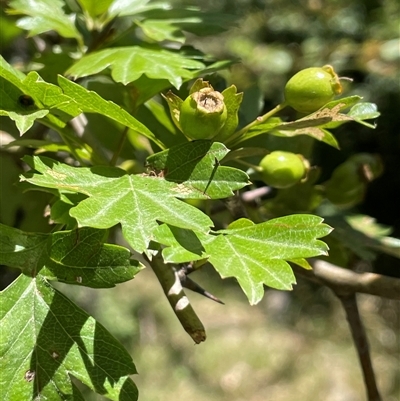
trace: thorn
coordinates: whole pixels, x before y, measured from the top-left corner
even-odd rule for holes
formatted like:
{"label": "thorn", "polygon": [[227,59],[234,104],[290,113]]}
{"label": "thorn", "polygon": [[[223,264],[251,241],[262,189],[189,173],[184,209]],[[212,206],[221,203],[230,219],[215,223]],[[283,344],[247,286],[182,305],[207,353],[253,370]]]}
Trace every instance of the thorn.
{"label": "thorn", "polygon": [[220,165],[220,164],[219,160],[215,157],[214,159],[213,169],[209,180],[203,192],[203,195],[206,195],[206,192],[210,185],[213,179],[216,172],[216,171]]}
{"label": "thorn", "polygon": [[193,281],[193,280],[186,276],[186,273],[184,269],[182,269],[178,271],[178,275],[181,282],[182,287],[183,287],[187,288],[216,302],[224,305],[224,302],[219,299],[207,291],[205,290],[199,285]]}

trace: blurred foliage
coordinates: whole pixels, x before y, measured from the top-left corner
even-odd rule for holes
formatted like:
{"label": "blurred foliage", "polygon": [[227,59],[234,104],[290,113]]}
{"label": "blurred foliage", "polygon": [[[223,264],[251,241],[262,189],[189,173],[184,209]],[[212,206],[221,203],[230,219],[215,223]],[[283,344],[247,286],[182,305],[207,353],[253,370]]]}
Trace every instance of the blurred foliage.
{"label": "blurred foliage", "polygon": [[[139,374],[134,380],[143,394],[139,399],[148,401],[194,400],[199,401],[295,401],[313,400],[336,401],[340,400],[365,401],[365,396],[357,358],[343,311],[331,291],[301,280],[293,293],[268,290],[262,302],[250,309],[244,297],[233,281],[221,281],[211,268],[195,274],[198,282],[223,300],[227,305],[220,305],[190,292],[188,294],[206,327],[208,337],[206,343],[195,346],[183,331],[164,299],[160,297],[162,291],[150,270],[145,270],[132,281],[111,289],[97,291],[61,285],[63,291],[105,325],[127,348],[135,360]],[[369,338],[378,383],[385,401],[398,401],[397,395],[400,390],[398,329],[399,323],[398,303],[368,296],[360,296],[360,308]],[[86,401],[100,401],[106,399],[86,392]]]}

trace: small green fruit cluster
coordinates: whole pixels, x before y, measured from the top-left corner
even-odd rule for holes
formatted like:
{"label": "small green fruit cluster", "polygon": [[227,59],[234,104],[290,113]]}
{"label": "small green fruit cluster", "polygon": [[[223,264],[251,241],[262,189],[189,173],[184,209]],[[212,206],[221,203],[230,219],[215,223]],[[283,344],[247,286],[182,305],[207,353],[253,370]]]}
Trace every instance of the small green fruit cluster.
{"label": "small green fruit cluster", "polygon": [[265,183],[270,186],[277,188],[287,188],[299,182],[306,175],[306,166],[302,157],[293,153],[284,151],[273,151],[262,159],[259,165],[261,170],[261,174]]}
{"label": "small green fruit cluster", "polygon": [[217,135],[224,125],[227,119],[227,109],[225,104],[223,95],[209,87],[205,87],[189,95],[183,102],[180,109],[179,123],[184,134],[189,138],[194,140],[205,139],[211,139]]}
{"label": "small green fruit cluster", "polygon": [[285,87],[285,102],[290,106],[296,110],[303,113],[311,113],[319,109],[342,92],[342,86],[338,76],[331,65],[326,65],[322,67],[307,68],[300,71],[291,78],[287,83]]}

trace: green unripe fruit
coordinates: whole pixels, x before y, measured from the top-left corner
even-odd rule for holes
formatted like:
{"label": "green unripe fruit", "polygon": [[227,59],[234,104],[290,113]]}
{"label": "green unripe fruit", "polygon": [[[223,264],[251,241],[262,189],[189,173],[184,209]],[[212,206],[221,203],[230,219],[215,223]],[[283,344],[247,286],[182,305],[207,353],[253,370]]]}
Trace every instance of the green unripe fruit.
{"label": "green unripe fruit", "polygon": [[304,177],[306,170],[305,165],[301,157],[293,153],[284,151],[274,151],[263,158],[260,163],[261,174],[265,183],[270,186],[277,188],[287,188],[299,182]]}
{"label": "green unripe fruit", "polygon": [[287,83],[285,87],[285,100],[287,104],[296,110],[303,113],[311,113],[319,109],[334,98],[334,97],[342,92],[342,87],[338,77],[330,64],[323,67],[314,67],[305,69],[300,71],[291,78]]}
{"label": "green unripe fruit", "polygon": [[325,185],[327,199],[339,206],[348,208],[354,206],[362,201],[365,193],[366,185],[361,174],[360,165],[352,160],[348,160],[337,167],[334,171],[329,181]]}
{"label": "green unripe fruit", "polygon": [[339,206],[348,208],[354,206],[362,201],[364,197],[366,189],[368,183],[372,181],[382,174],[383,170],[382,162],[378,156],[366,153],[359,153],[352,156],[334,170],[330,179],[325,185],[326,195],[327,199]]}
{"label": "green unripe fruit", "polygon": [[225,105],[223,95],[219,92],[215,91],[211,88],[203,88],[198,91],[193,93],[186,98],[181,105],[179,121],[181,128],[184,134],[191,139],[197,140],[200,139],[210,139],[217,135],[227,120],[227,109]]}

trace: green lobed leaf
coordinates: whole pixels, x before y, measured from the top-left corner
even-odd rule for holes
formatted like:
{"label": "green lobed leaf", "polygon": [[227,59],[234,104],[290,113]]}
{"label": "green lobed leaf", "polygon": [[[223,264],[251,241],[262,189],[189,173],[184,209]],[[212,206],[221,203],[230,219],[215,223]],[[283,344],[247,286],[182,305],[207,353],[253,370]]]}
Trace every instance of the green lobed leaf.
{"label": "green lobed leaf", "polygon": [[14,121],[20,133],[23,134],[29,130],[33,125],[36,120],[44,117],[48,114],[48,110],[36,110],[38,111],[33,111],[28,114],[21,114],[10,111],[5,113],[0,112],[3,115],[8,115],[9,118]]}
{"label": "green lobed leaf", "polygon": [[322,107],[332,109],[338,105],[340,105],[340,111],[341,111],[353,106],[359,102],[359,101],[363,98],[357,95],[354,95],[350,96],[341,98],[331,101]]}
{"label": "green lobed leaf", "polygon": [[[140,22],[141,21],[136,21],[136,23],[142,30],[145,35],[149,38],[157,42],[161,42],[167,40],[172,42],[176,42],[184,44],[186,40],[186,37],[181,28],[179,28],[179,20],[149,20],[151,19]],[[175,23],[178,22],[178,24]]]}
{"label": "green lobed leaf", "polygon": [[184,185],[188,195],[183,197],[192,198],[205,199],[209,198],[213,199],[224,198],[233,195],[233,191],[240,189],[249,184],[248,175],[241,170],[230,167],[220,166],[219,163],[229,151],[223,144],[204,140],[198,140],[177,145],[169,149],[152,155],[147,158],[147,165],[156,175],[160,175],[167,180]]}
{"label": "green lobed leaf", "polygon": [[33,124],[36,119],[44,117],[49,111],[38,110],[36,107],[29,106],[25,107],[18,101],[19,97],[27,93],[27,90],[23,82],[25,75],[14,68],[4,60],[4,58],[0,56],[0,115],[7,116],[11,119],[16,122],[16,125],[21,134],[25,133]]}
{"label": "green lobed leaf", "polygon": [[62,36],[68,38],[74,38],[81,42],[82,42],[82,38],[75,26],[73,17],[65,14],[63,8],[65,6],[65,2],[58,0],[12,0],[8,5],[12,8],[7,11],[15,15],[21,14],[29,16],[20,19],[17,24],[20,28],[29,30],[31,36],[53,30],[57,32]]}
{"label": "green lobed leaf", "polygon": [[[58,224],[62,224],[67,229],[72,229],[76,227],[77,223],[75,219],[71,217],[69,213],[71,208],[76,204],[72,203],[66,202],[62,199],[59,199],[52,204],[51,209],[50,217],[53,222]],[[65,194],[63,198],[67,195],[69,195],[81,197],[81,194]],[[80,201],[82,200],[84,199],[80,199]]]}
{"label": "green lobed leaf", "polygon": [[238,58],[235,60],[224,60],[216,61],[204,68],[200,70],[196,70],[193,74],[193,78],[199,77],[208,74],[212,74],[219,71],[223,70],[228,69],[239,62]]}
{"label": "green lobed leaf", "polygon": [[147,127],[140,122],[119,106],[111,101],[107,101],[97,94],[96,92],[90,91],[79,85],[70,81],[63,76],[59,76],[58,81],[60,86],[66,95],[72,97],[83,112],[98,113],[106,116],[118,122],[153,141],[155,143],[162,148],[164,148],[164,146]]}
{"label": "green lobed leaf", "polygon": [[121,223],[124,237],[137,252],[144,252],[153,236],[153,232],[158,226],[158,221],[163,222],[183,228],[206,232],[213,224],[210,218],[198,209],[177,199],[190,197],[192,189],[184,184],[170,182],[161,177],[141,175],[128,175],[121,169],[101,166],[89,168],[77,168],[66,165],[47,158],[25,157],[24,160],[37,172],[21,178],[35,185],[47,188],[54,188],[60,191],[77,192],[87,195],[86,199],[71,209],[70,215],[78,221],[79,225],[103,229],[108,228]]}
{"label": "green lobed leaf", "polygon": [[[65,126],[65,122],[80,114],[81,110],[77,106],[73,99],[63,94],[60,88],[54,85],[44,82],[36,72],[30,72],[27,76],[21,74],[1,58],[0,61],[0,115],[6,115],[15,122],[21,134],[31,128],[36,119],[44,118],[45,117],[51,120],[56,126],[61,127]],[[30,96],[33,105],[24,105],[20,100],[21,96]]]}
{"label": "green lobed leaf", "polygon": [[333,237],[342,243],[344,247],[349,249],[364,260],[370,261],[374,261],[378,252],[385,253],[400,258],[400,239],[388,236],[391,232],[391,228],[377,223],[374,219],[369,216],[363,215],[356,215],[348,214],[342,211],[337,210],[335,214],[325,217],[335,228]]}
{"label": "green lobed leaf", "polygon": [[56,232],[52,234],[28,233],[0,224],[1,231],[0,236],[0,264],[20,268],[24,273],[33,277],[38,274],[51,280],[97,288],[105,288],[112,287],[119,283],[132,279],[141,269],[139,262],[130,260],[130,253],[128,249],[116,245],[104,244],[105,231],[86,228],[69,231]]}
{"label": "green lobed leaf", "polygon": [[110,6],[108,10],[110,17],[121,16],[135,15],[141,12],[153,9],[160,10],[167,10],[172,6],[166,2],[159,2],[148,4],[151,0],[114,0]]}
{"label": "green lobed leaf", "polygon": [[193,77],[193,72],[190,70],[199,70],[205,68],[204,64],[198,61],[190,59],[178,53],[163,49],[149,49],[137,46],[131,46],[101,50],[85,56],[67,70],[66,74],[73,76],[75,78],[83,77],[96,74],[108,68],[111,68],[111,75],[114,80],[125,85],[138,79],[144,74],[153,79],[167,79],[171,84],[177,88],[181,86],[184,78],[189,79]]}
{"label": "green lobed leaf", "polygon": [[[371,125],[362,121],[362,115],[365,119],[376,117],[372,108],[366,107],[364,113],[357,103],[362,98],[358,96],[352,96],[333,101],[328,103],[315,112],[300,119],[295,121],[284,123],[279,119],[274,117],[269,119],[263,123],[257,124],[252,127],[243,135],[233,142],[236,144],[243,141],[262,134],[267,133],[277,136],[290,137],[301,135],[305,135],[310,136],[317,140],[324,142],[333,147],[340,148],[336,138],[326,129],[331,128],[335,128],[340,125],[349,121],[356,121],[371,126]],[[360,109],[360,118],[358,121],[354,116],[357,112]],[[346,114],[340,112],[350,107],[354,107]],[[355,107],[356,112],[352,112]]]}
{"label": "green lobed leaf", "polygon": [[[11,66],[0,54],[0,76],[8,81],[18,88],[22,89],[22,85],[20,88],[21,83],[25,77],[25,74]],[[6,95],[6,92],[0,92],[2,96]],[[1,87],[0,85],[0,90],[4,90],[2,85]]]}
{"label": "green lobed leaf", "polygon": [[349,121],[353,121],[352,117],[339,112],[348,107],[351,102],[348,102],[341,103],[333,102],[329,103],[317,111],[305,117],[293,122],[283,123],[273,129],[271,133],[275,135],[291,137],[299,135],[307,135],[312,137],[317,140],[324,142],[333,147],[339,148],[337,140],[326,128],[331,127],[333,123],[343,123]]}
{"label": "green lobed leaf", "polygon": [[299,266],[307,270],[312,270],[312,267],[306,259],[301,258],[299,259],[291,259],[288,261]]}
{"label": "green lobed leaf", "polygon": [[4,146],[5,149],[13,147],[20,146],[37,149],[41,152],[45,151],[52,152],[60,152],[58,151],[68,152],[69,150],[68,146],[62,143],[36,139],[28,139],[22,138],[11,142]]}
{"label": "green lobed leaf", "polygon": [[64,122],[68,121],[82,113],[82,110],[73,97],[63,92],[61,88],[55,85],[43,81],[37,72],[32,71],[26,77],[23,82],[30,96],[31,96],[44,107],[54,114]]}
{"label": "green lobed leaf", "polygon": [[338,143],[336,139],[328,130],[317,127],[309,127],[311,128],[291,129],[282,129],[276,128],[269,133],[276,136],[287,137],[292,137],[302,135],[306,135],[311,137],[317,140],[325,143],[337,149],[340,148]]}
{"label": "green lobed leaf", "polygon": [[370,128],[376,128],[375,124],[371,124],[364,121],[365,120],[378,118],[381,114],[378,112],[376,104],[364,102],[355,105],[352,107],[348,114],[350,116],[356,121],[361,124],[365,125]]}
{"label": "green lobed leaf", "polygon": [[264,285],[283,290],[290,290],[295,282],[295,278],[288,261],[295,263],[305,268],[310,268],[304,258],[327,254],[328,247],[325,243],[316,239],[328,235],[331,231],[331,227],[322,223],[323,219],[317,216],[298,214],[275,219],[259,224],[255,224],[245,218],[233,223],[228,229],[209,234],[193,232],[188,234],[174,227],[160,227],[156,233],[156,240],[167,246],[163,251],[163,256],[166,262],[175,263],[180,263],[207,258],[223,278],[228,277],[235,277],[252,305],[263,299]]}
{"label": "green lobed leaf", "polygon": [[220,233],[225,234],[219,236],[206,247],[210,255],[209,261],[213,264],[222,277],[235,277],[248,298],[251,304],[256,304],[261,300],[264,292],[263,284],[274,288],[286,290],[291,289],[295,281],[293,273],[286,260],[305,258],[326,254],[328,249],[325,243],[315,239],[328,235],[332,229],[323,223],[320,217],[309,215],[291,215],[244,228],[229,230],[224,230]]}
{"label": "green lobed leaf", "polygon": [[87,13],[92,17],[96,17],[106,12],[111,4],[113,3],[113,0],[98,0],[94,1],[92,0],[77,0],[78,2]]}
{"label": "green lobed leaf", "polygon": [[165,224],[161,224],[154,232],[154,240],[166,246],[162,251],[163,260],[167,263],[182,263],[200,260],[210,257],[204,246],[204,244],[207,240],[207,235],[189,230],[179,228]]}
{"label": "green lobed leaf", "polygon": [[164,6],[162,11],[157,9],[149,10],[143,12],[135,15],[135,18],[143,19],[137,23],[148,37],[158,42],[166,40],[175,41],[183,44],[186,41],[185,32],[189,32],[201,36],[214,35],[229,29],[238,18],[232,15],[213,12],[201,12],[200,9],[192,7],[188,8],[181,8],[175,7],[168,9]]}
{"label": "green lobed leaf", "polygon": [[0,348],[0,387],[3,401],[13,401],[45,399],[55,401],[84,401],[83,396],[71,380],[72,375],[96,392],[116,401],[135,401],[138,397],[137,388],[129,376],[136,373],[135,366],[130,356],[120,343],[99,323],[53,287],[40,276],[33,278],[21,274],[10,286],[0,293],[0,323],[1,327]]}

